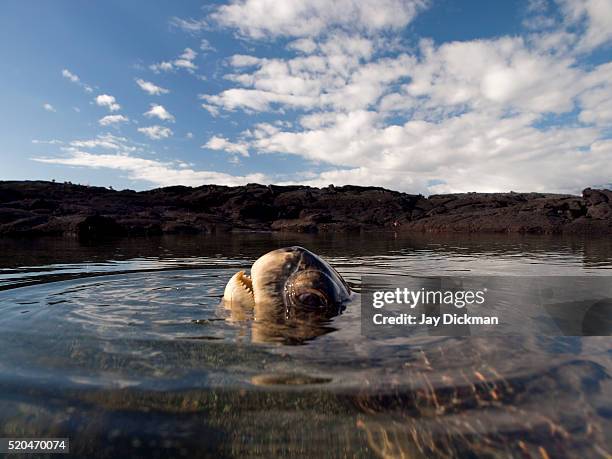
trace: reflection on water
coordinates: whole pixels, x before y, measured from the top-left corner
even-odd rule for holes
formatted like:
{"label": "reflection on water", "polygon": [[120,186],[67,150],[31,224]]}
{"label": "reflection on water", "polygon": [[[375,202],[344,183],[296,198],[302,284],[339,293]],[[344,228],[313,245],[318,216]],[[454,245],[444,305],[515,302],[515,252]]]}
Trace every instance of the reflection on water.
{"label": "reflection on water", "polygon": [[293,347],[281,340],[258,344],[257,330],[246,311],[242,316],[219,305],[225,283],[238,269],[248,269],[255,259],[273,248],[301,244],[327,259],[357,291],[363,274],[430,275],[612,275],[612,241],[557,238],[363,235],[326,237],[251,234],[222,237],[127,239],[86,247],[72,240],[0,241],[0,436],[70,436],[72,451],[83,457],[108,454],[137,457],[164,456],[188,457],[229,455],[359,457],[609,457],[611,450],[611,337],[525,337],[467,338],[453,337],[363,338],[358,308],[350,308],[328,322],[324,334]]}

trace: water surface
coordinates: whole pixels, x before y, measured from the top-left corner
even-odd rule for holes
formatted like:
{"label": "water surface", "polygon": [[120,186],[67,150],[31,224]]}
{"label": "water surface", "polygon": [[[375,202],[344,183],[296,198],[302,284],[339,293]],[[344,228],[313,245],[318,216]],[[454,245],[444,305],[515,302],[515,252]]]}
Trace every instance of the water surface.
{"label": "water surface", "polygon": [[515,336],[492,338],[429,337],[365,339],[360,333],[359,308],[350,307],[310,340],[257,340],[250,317],[234,317],[219,304],[225,283],[238,269],[247,269],[258,256],[277,247],[299,244],[326,258],[358,292],[363,274],[428,275],[612,275],[612,241],[537,237],[396,236],[392,235],[321,236],[241,234],[222,236],[125,239],[89,245],[70,239],[0,240],[0,436],[70,436],[73,452],[84,457],[109,453],[134,457],[168,456],[185,457],[211,456],[444,457],[610,457],[612,402],[610,380],[612,365],[611,338]]}

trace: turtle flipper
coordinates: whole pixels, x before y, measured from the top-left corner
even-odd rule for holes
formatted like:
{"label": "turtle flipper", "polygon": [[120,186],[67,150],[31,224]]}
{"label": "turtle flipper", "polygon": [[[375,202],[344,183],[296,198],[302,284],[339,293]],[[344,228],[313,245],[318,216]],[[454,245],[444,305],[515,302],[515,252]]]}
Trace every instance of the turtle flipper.
{"label": "turtle flipper", "polygon": [[223,303],[227,309],[240,308],[253,308],[255,304],[253,292],[252,279],[243,271],[239,271],[230,279],[225,288],[223,298]]}

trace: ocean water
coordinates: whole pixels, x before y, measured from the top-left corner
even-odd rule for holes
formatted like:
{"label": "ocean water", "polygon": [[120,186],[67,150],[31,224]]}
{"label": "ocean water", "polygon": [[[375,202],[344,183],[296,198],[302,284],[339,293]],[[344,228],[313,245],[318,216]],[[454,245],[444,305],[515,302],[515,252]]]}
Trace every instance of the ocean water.
{"label": "ocean water", "polygon": [[219,304],[226,281],[238,270],[247,269],[262,254],[282,246],[301,245],[322,256],[359,292],[363,275],[435,276],[480,275],[527,276],[612,276],[612,240],[550,237],[364,234],[349,236],[238,234],[227,236],[136,238],[88,244],[68,239],[0,239],[0,437],[69,437],[74,456],[163,457],[451,457],[609,457],[612,452],[612,337],[550,337],[533,335],[488,337],[408,337],[400,339],[368,338],[360,333],[359,307],[353,304],[306,339],[292,340],[281,334],[262,341],[252,317],[233,315]]}

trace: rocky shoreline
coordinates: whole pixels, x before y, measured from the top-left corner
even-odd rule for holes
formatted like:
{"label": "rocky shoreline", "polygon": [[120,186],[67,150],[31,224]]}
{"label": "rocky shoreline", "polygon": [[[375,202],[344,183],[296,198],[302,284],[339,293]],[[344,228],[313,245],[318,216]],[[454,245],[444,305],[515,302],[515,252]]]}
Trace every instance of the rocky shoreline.
{"label": "rocky shoreline", "polygon": [[173,234],[194,234],[241,231],[336,232],[367,231],[486,233],[575,234],[594,236],[612,234],[612,190],[584,189],[582,196],[536,193],[471,193],[424,196],[407,194],[376,187],[351,186],[318,188],[303,186],[282,186],[251,184],[235,187],[208,185],[195,188],[180,186],[169,187],[140,192],[40,181],[0,181],[0,237],[13,236],[31,237],[48,235],[87,238]]}

